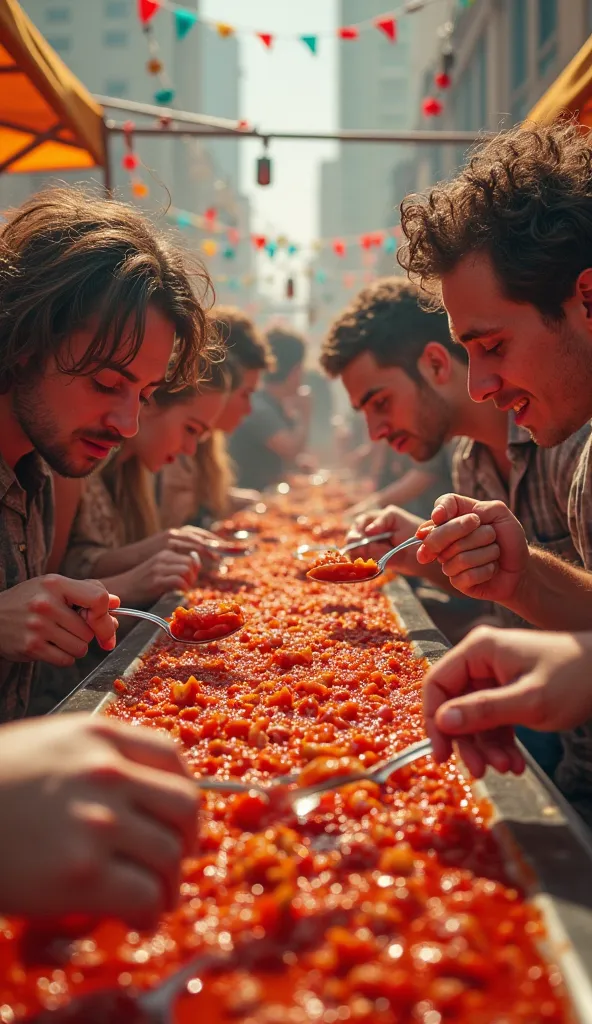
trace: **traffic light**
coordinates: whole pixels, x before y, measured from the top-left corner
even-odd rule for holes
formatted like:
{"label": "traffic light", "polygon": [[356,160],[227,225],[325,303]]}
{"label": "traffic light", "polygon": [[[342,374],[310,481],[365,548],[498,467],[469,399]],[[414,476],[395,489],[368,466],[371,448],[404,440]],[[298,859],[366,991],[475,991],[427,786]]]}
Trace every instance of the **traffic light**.
{"label": "traffic light", "polygon": [[260,186],[267,186],[271,184],[271,180],[272,166],[270,158],[266,156],[263,156],[257,159],[257,184]]}

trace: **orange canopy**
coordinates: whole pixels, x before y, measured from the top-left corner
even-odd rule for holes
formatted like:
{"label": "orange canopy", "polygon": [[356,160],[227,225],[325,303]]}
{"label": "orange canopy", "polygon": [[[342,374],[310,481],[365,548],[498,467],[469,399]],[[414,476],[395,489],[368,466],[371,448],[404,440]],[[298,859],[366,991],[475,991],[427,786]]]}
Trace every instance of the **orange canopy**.
{"label": "orange canopy", "polygon": [[17,0],[0,0],[0,172],[46,172],[105,166],[105,156],[103,116],[102,109],[56,54],[20,7]]}
{"label": "orange canopy", "polygon": [[587,41],[531,111],[527,119],[542,123],[550,123],[560,114],[567,111],[576,116],[580,122],[588,127],[592,127],[592,35]]}

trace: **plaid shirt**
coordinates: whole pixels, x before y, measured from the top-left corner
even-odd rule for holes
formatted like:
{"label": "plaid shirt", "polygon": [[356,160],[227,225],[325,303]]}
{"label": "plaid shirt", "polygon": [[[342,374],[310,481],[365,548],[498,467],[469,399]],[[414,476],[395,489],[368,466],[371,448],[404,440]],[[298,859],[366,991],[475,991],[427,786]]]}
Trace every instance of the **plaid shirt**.
{"label": "plaid shirt", "polygon": [[[52,480],[48,469],[37,453],[31,452],[18,462],[18,477],[0,456],[0,592],[39,575],[43,574],[52,542],[54,509]],[[35,665],[31,663],[11,662],[0,658],[0,722],[21,718],[26,714]]]}
{"label": "plaid shirt", "polygon": [[[483,500],[501,499],[509,507],[523,525],[529,543],[545,549],[566,560],[592,570],[592,437],[589,423],[557,447],[544,449],[536,445],[527,433],[510,419],[507,453],[511,463],[510,478],[507,484],[502,481],[488,449],[483,445],[465,437],[459,442],[453,462],[453,479],[456,492]],[[592,826],[592,720],[582,726],[561,734],[564,754],[555,774],[555,782]],[[518,618],[500,608],[503,625],[525,625]]]}

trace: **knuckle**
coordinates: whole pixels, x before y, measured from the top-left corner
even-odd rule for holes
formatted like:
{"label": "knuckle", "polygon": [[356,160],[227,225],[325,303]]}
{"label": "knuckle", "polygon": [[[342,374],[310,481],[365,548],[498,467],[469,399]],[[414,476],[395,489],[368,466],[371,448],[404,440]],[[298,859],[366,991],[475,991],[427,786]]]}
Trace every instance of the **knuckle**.
{"label": "knuckle", "polygon": [[63,579],[59,574],[51,573],[44,576],[41,582],[45,588],[46,588],[52,593],[54,593],[61,589]]}
{"label": "knuckle", "polygon": [[62,863],[62,869],[65,880],[71,885],[84,885],[96,883],[102,872],[102,860],[98,845],[94,843],[90,834],[87,840],[79,839],[68,844],[66,855]]}
{"label": "knuckle", "polygon": [[43,592],[34,595],[30,600],[29,605],[29,610],[34,614],[30,624],[30,628],[37,628],[42,620],[37,616],[44,616],[50,613],[53,607],[53,601],[50,595]]}
{"label": "knuckle", "polygon": [[119,787],[126,779],[126,774],[121,765],[117,764],[116,760],[110,760],[105,758],[90,765],[84,770],[83,777],[88,783],[100,786],[100,788],[111,789]]}

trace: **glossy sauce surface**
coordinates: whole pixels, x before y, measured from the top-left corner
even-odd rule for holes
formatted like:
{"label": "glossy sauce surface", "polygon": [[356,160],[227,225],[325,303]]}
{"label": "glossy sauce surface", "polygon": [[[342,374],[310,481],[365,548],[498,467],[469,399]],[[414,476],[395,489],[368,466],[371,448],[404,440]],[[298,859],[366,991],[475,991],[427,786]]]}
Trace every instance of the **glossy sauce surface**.
{"label": "glossy sauce surface", "polygon": [[[500,852],[487,825],[488,813],[454,763],[439,767],[426,758],[397,773],[384,788],[362,782],[323,796],[320,807],[305,821],[296,821],[281,794],[269,803],[257,795],[204,794],[199,856],[185,863],[179,910],[163,919],[157,933],[139,936],[115,922],[103,922],[87,935],[28,932],[20,922],[5,922],[0,932],[0,1022],[11,1024],[93,989],[115,988],[124,994],[152,985],[198,951],[219,953],[227,962],[215,971],[203,971],[177,1003],[175,1024],[292,1024],[354,1022],[358,1024],[554,1024],[569,1020],[558,970],[544,962],[537,947],[542,923],[506,875]],[[421,680],[425,667],[397,631],[389,605],[377,582],[341,589],[337,595],[304,577],[302,564],[285,554],[302,542],[341,541],[339,515],[312,515],[309,490],[294,491],[261,517],[239,516],[228,528],[256,528],[257,553],[229,565],[191,600],[235,600],[245,614],[246,627],[228,641],[184,652],[172,640],[156,644],[133,679],[118,683],[119,697],[108,713],[166,731],[177,740],[195,773],[265,781],[303,767],[307,783],[350,767],[369,766],[422,737]],[[95,1018],[87,1011],[82,1024],[117,1024],[136,1020],[125,1001]],[[349,498],[326,488],[323,504],[336,514]]]}

